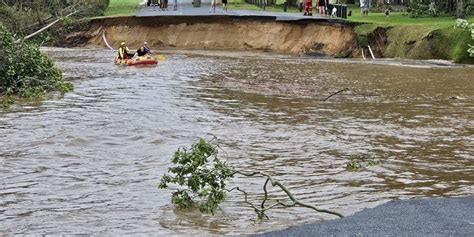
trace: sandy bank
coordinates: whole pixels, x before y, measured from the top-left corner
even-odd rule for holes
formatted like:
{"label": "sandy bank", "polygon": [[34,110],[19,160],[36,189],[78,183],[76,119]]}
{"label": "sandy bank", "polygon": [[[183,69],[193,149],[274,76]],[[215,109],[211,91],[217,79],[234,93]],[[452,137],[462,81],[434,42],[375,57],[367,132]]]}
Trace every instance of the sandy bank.
{"label": "sandy bank", "polygon": [[126,41],[133,50],[146,40],[155,48],[204,49],[230,49],[239,50],[254,49],[296,54],[306,53],[311,54],[334,56],[349,56],[357,46],[356,36],[352,25],[340,21],[318,20],[278,21],[273,17],[241,17],[220,15],[222,16],[166,16],[144,17],[123,17],[99,19],[93,20],[91,27],[85,35],[89,44],[96,45],[104,45],[101,34],[105,31],[108,42],[116,49],[121,41]]}

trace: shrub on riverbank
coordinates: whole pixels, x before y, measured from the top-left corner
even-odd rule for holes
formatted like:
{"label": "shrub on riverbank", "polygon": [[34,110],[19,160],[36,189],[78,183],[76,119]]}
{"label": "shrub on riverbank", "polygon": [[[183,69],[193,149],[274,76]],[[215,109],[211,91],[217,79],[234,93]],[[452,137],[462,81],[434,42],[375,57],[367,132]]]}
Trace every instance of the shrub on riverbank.
{"label": "shrub on riverbank", "polygon": [[18,3],[18,1],[6,1],[2,4],[0,4],[0,23],[2,23],[10,30],[16,33],[27,34],[39,29],[39,28],[60,17],[68,14],[77,10],[77,12],[72,16],[79,19],[103,15],[105,10],[109,4],[109,0],[89,0],[73,1],[59,0],[54,2],[46,0],[40,0],[33,2],[28,2]]}
{"label": "shrub on riverbank", "polygon": [[19,4],[12,1],[7,1],[3,4],[0,4],[0,22],[12,32],[18,35],[25,36],[37,31],[55,20],[60,19],[58,23],[32,38],[30,40],[37,44],[53,46],[59,46],[62,40],[68,35],[73,32],[86,31],[89,27],[89,19],[93,17],[102,16],[109,4],[109,0],[84,0],[71,2],[64,0],[60,0],[52,2],[45,0],[40,0],[33,3],[28,3]]}
{"label": "shrub on riverbank", "polygon": [[46,55],[40,51],[38,47],[21,41],[16,43],[13,34],[4,26],[0,23],[0,97],[3,102],[11,102],[12,96],[16,96],[28,98],[33,97],[39,97],[50,91],[58,91],[62,93],[72,90],[72,83],[63,80],[62,73]]}
{"label": "shrub on riverbank", "polygon": [[424,24],[402,24],[390,25],[374,23],[358,25],[354,30],[358,35],[358,42],[360,47],[365,47],[369,44],[375,51],[379,52],[378,56],[393,58],[424,59],[440,59],[451,60],[457,63],[474,63],[474,58],[469,56],[469,45],[471,42],[471,36],[469,31],[464,31],[453,29],[454,20],[451,20],[451,24],[444,26]]}

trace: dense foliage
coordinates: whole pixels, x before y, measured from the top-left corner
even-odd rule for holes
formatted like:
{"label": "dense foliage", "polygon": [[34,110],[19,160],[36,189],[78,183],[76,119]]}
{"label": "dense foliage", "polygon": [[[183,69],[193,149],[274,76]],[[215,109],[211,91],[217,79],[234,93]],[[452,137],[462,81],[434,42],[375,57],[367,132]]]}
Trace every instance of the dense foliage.
{"label": "dense foliage", "polygon": [[415,17],[430,16],[434,17],[443,14],[449,14],[454,15],[458,17],[464,17],[474,13],[474,1],[468,0],[410,0],[409,2],[407,11],[408,11],[410,17]]}
{"label": "dense foliage", "polygon": [[[455,23],[454,28],[459,28],[461,29],[470,31],[471,35],[471,41],[474,41],[474,23],[469,24],[469,22],[465,20],[461,19],[457,19]],[[469,48],[467,51],[471,57],[474,57],[474,43],[473,45],[469,44]]]}
{"label": "dense foliage", "polygon": [[420,0],[413,0],[410,4],[407,9],[407,13],[408,12],[410,17],[415,17],[413,18],[424,16],[428,16],[435,17],[439,15],[440,11],[436,6],[434,2],[430,2],[426,3],[426,1]]}
{"label": "dense foliage", "polygon": [[0,21],[13,32],[25,34],[31,33],[53,20],[76,11],[78,12],[72,16],[78,19],[103,15],[105,10],[109,4],[109,0],[0,0]]}
{"label": "dense foliage", "polygon": [[171,161],[177,166],[169,168],[169,174],[163,175],[159,187],[163,189],[168,187],[171,183],[179,186],[172,194],[172,202],[180,207],[185,208],[193,206],[197,206],[203,211],[213,213],[221,202],[225,199],[226,191],[226,181],[233,176],[234,170],[224,162],[217,158],[218,150],[216,144],[206,142],[204,139],[200,139],[198,143],[192,145],[190,149],[186,148],[181,148],[176,151]]}
{"label": "dense foliage", "polygon": [[0,24],[0,96],[4,99],[14,95],[22,97],[37,97],[42,95],[49,91],[59,91],[63,93],[72,89],[72,84],[63,80],[61,70],[55,67],[52,61],[35,46],[20,41],[16,44],[14,36],[6,27]]}

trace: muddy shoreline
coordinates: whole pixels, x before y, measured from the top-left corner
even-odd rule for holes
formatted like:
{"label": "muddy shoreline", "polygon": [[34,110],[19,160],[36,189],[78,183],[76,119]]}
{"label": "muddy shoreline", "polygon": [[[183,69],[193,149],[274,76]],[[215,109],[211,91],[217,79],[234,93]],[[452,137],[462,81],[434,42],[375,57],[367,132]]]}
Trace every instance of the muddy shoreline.
{"label": "muddy shoreline", "polygon": [[[459,63],[474,63],[474,59],[466,53],[468,32],[456,32],[451,29],[424,29],[415,25],[397,26],[379,26],[375,24],[368,24],[369,31],[361,31],[359,25],[364,29],[364,24],[345,21],[340,19],[324,18],[285,19],[274,16],[210,15],[199,16],[187,15],[175,15],[173,16],[153,16],[139,17],[135,16],[98,18],[90,20],[89,25],[86,30],[69,34],[56,46],[67,47],[82,47],[86,46],[105,47],[103,36],[113,48],[117,48],[120,43],[126,41],[131,50],[138,48],[144,41],[148,41],[152,48],[156,49],[211,50],[241,50],[264,51],[296,55],[306,55],[318,57],[339,58],[371,58],[368,47],[370,45],[375,58],[397,58],[423,60],[436,59],[449,60]],[[445,47],[444,41],[451,41],[456,43],[451,47]]]}
{"label": "muddy shoreline", "polygon": [[115,48],[124,40],[133,50],[146,40],[153,48],[182,49],[214,49],[237,50],[262,50],[283,53],[338,57],[351,57],[358,54],[356,35],[353,30],[354,24],[336,19],[312,19],[290,20],[279,20],[275,17],[267,16],[231,16],[218,15],[214,16],[164,16],[142,17],[120,17],[95,19],[91,21],[89,30],[85,32],[77,32],[66,37],[64,44],[75,46],[91,45],[96,46],[105,46],[102,37],[104,33],[109,43]]}

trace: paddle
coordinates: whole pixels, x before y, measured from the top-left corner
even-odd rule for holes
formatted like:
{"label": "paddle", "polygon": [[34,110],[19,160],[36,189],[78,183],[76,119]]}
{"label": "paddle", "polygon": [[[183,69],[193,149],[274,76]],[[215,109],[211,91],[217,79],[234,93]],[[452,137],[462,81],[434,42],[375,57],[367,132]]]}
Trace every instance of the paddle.
{"label": "paddle", "polygon": [[164,56],[160,54],[158,56],[157,54],[157,59],[160,61],[164,61],[165,60],[165,56]]}

